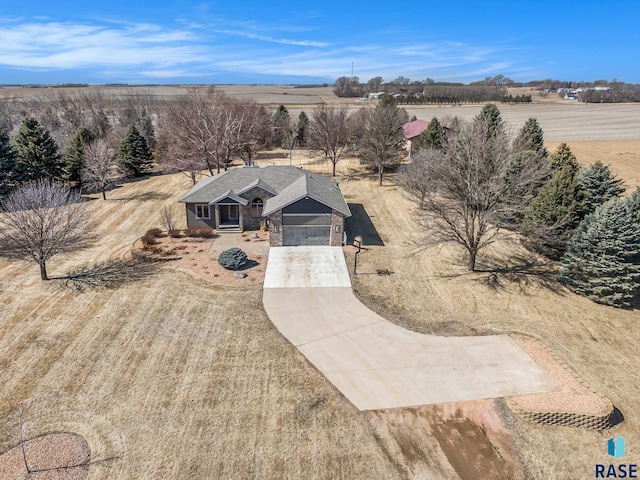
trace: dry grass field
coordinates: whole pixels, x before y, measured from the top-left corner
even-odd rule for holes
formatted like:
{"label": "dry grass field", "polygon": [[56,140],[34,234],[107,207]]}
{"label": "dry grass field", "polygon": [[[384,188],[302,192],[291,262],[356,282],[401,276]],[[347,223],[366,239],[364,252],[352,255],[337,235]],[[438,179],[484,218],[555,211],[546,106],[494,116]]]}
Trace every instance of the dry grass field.
{"label": "dry grass field", "polygon": [[[444,335],[464,335],[520,333],[539,339],[594,388],[610,398],[625,416],[625,421],[613,430],[629,442],[628,458],[637,459],[640,438],[640,359],[637,354],[637,331],[640,314],[636,311],[622,311],[595,304],[564,289],[555,279],[556,265],[531,256],[516,244],[501,243],[483,254],[480,261],[483,272],[470,273],[465,270],[460,250],[452,246],[424,249],[420,245],[428,227],[420,227],[415,221],[416,212],[407,196],[395,186],[391,175],[382,187],[377,187],[374,177],[341,183],[349,201],[364,205],[384,245],[372,245],[359,256],[358,273],[354,280],[355,290],[363,302],[387,318],[413,330]],[[515,447],[527,478],[544,479],[591,478],[596,462],[607,463],[605,444],[610,432],[600,433],[565,427],[543,427],[527,423],[510,414],[501,402],[496,402],[496,407],[512,436]],[[391,276],[379,276],[374,273],[381,268],[393,271]],[[514,257],[510,260],[506,255],[507,251]],[[351,254],[347,264],[354,262]]]}
{"label": "dry grass field", "polygon": [[[89,444],[94,460],[116,456],[115,460],[91,468],[89,478],[174,479],[201,478],[233,479],[240,478],[289,479],[312,478],[400,478],[394,466],[376,440],[371,424],[326,381],[274,328],[262,308],[262,287],[218,287],[164,265],[147,278],[124,279],[119,288],[80,293],[40,282],[35,265],[3,262],[0,298],[0,453],[17,444],[16,411],[23,404],[28,438],[53,431],[81,434]],[[148,227],[156,226],[160,205],[172,202],[189,187],[185,176],[175,175],[129,183],[110,193],[108,201],[92,201],[92,214],[98,222],[99,244],[91,250],[51,263],[51,276],[60,276],[81,263],[121,257]]]}
{"label": "dry grass field", "polygon": [[[0,261],[0,453],[17,445],[17,412],[21,404],[28,438],[51,432],[69,432],[84,436],[95,460],[117,458],[89,469],[89,479],[202,478],[231,479],[564,479],[593,477],[594,463],[609,463],[604,444],[613,432],[627,439],[627,459],[635,462],[640,454],[640,360],[635,333],[640,314],[597,305],[565,290],[555,280],[556,265],[528,255],[517,243],[502,242],[480,256],[483,272],[469,274],[461,265],[460,250],[452,246],[424,249],[421,245],[426,228],[416,223],[416,209],[390,173],[381,188],[354,158],[338,163],[340,185],[349,203],[362,205],[376,229],[365,236],[366,249],[360,256],[353,289],[366,305],[404,327],[442,335],[500,333],[522,333],[541,340],[587,383],[612,400],[626,419],[611,432],[600,433],[565,427],[541,427],[513,416],[502,400],[360,413],[271,325],[262,307],[260,286],[237,287],[211,284],[165,264],[143,272],[123,271],[117,287],[80,292],[39,280],[37,264]],[[566,140],[583,165],[602,159],[633,189],[640,181],[635,164],[640,160],[639,105],[602,106],[608,120],[623,136],[592,123],[592,106],[560,104],[500,107],[504,118],[515,123],[548,111],[548,124],[541,121],[550,149]],[[96,198],[90,203],[99,239],[94,248],[50,262],[50,276],[62,276],[81,265],[121,260],[147,228],[159,226],[160,207],[173,203],[189,188],[189,179],[179,174],[129,182],[108,193],[107,202]],[[474,115],[481,107],[424,107],[419,118],[454,114]],[[328,175],[331,165],[297,150],[292,163]],[[309,109],[323,91],[309,91],[305,101],[297,97],[289,110]],[[268,152],[261,163],[288,163],[283,152]],[[391,276],[374,275],[377,267],[391,270]],[[348,265],[353,264],[353,250],[347,249]],[[240,96],[251,91],[248,86],[234,92]],[[578,139],[569,135],[570,130],[583,132]],[[277,95],[270,86],[263,95]]]}

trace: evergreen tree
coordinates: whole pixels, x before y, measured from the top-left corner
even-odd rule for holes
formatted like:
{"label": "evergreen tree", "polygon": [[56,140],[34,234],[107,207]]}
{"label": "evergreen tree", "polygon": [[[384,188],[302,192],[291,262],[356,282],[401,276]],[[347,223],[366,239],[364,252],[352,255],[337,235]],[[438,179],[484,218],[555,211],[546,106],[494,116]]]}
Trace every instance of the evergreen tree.
{"label": "evergreen tree", "polygon": [[562,267],[559,274],[559,280],[576,293],[591,299],[596,302],[617,307],[630,307],[640,294],[640,226],[635,219],[629,200],[613,199],[598,207],[595,212],[585,217],[576,230],[568,246],[566,254],[562,258]]}
{"label": "evergreen tree", "polygon": [[416,149],[435,148],[433,149],[442,150],[444,145],[445,135],[444,129],[442,125],[435,116],[430,122],[427,128],[418,137]]}
{"label": "evergreen tree", "polygon": [[528,239],[528,246],[552,258],[559,258],[563,253],[574,229],[582,218],[583,214],[583,200],[577,179],[579,168],[577,163],[568,162],[565,166],[554,172],[551,178],[538,192],[532,201],[524,218],[524,232]]}
{"label": "evergreen tree", "polygon": [[309,119],[305,112],[301,111],[298,118],[298,125],[297,123],[298,130],[297,141],[300,146],[306,146],[306,135],[309,125]]}
{"label": "evergreen tree", "polygon": [[569,146],[565,143],[561,143],[557,148],[555,152],[551,155],[550,162],[550,167],[553,172],[560,169],[566,165],[570,165],[578,167],[578,163],[576,157],[571,151]]}
{"label": "evergreen tree", "polygon": [[579,185],[582,191],[584,200],[584,214],[592,213],[599,206],[611,199],[619,197],[624,191],[622,185],[623,181],[613,175],[609,167],[598,160],[587,169],[581,169],[578,178]]}
{"label": "evergreen tree", "polygon": [[548,153],[544,145],[543,132],[536,118],[530,117],[525,123],[518,135],[517,145],[520,150],[527,151],[532,151],[534,152],[542,157],[546,157]]}
{"label": "evergreen tree", "polygon": [[65,152],[65,162],[66,166],[65,171],[65,178],[69,181],[80,185],[83,161],[83,154],[86,147],[89,144],[95,139],[95,135],[86,126],[80,126],[76,131],[69,144]]}
{"label": "evergreen tree", "polygon": [[152,155],[145,139],[138,131],[135,126],[131,126],[125,136],[119,144],[117,157],[119,166],[127,176],[139,176],[149,172],[152,167]]}
{"label": "evergreen tree", "polygon": [[474,119],[475,122],[485,122],[488,138],[495,138],[501,128],[503,128],[503,123],[500,112],[498,108],[495,104],[486,104],[478,115]]}
{"label": "evergreen tree", "polygon": [[24,172],[23,181],[31,181],[45,178],[52,179],[59,179],[63,177],[64,169],[64,163],[57,145],[50,135],[48,131],[42,127],[36,119],[31,117],[25,117],[13,139],[13,147],[16,152],[19,168]]}
{"label": "evergreen tree", "polygon": [[284,105],[280,105],[273,115],[272,122],[273,144],[279,147],[283,145],[287,133],[290,129],[291,120],[288,110]]}
{"label": "evergreen tree", "polygon": [[2,132],[0,132],[0,198],[4,197],[8,193],[23,180],[24,173],[20,167],[20,165],[17,161],[16,154],[10,142],[9,136]]}
{"label": "evergreen tree", "polygon": [[629,207],[631,210],[635,221],[640,224],[640,186],[636,188],[636,189],[628,200],[629,202]]}

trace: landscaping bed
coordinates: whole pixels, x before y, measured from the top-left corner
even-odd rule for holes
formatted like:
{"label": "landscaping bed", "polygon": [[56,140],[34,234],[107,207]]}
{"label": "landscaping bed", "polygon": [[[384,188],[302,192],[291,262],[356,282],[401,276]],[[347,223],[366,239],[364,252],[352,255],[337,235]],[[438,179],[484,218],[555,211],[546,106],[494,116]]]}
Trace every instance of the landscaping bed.
{"label": "landscaping bed", "polygon": [[[263,283],[266,267],[267,255],[248,253],[248,259],[247,264],[235,271],[223,268],[217,261],[218,257],[223,250],[214,248],[216,235],[210,231],[184,231],[176,232],[173,237],[161,232],[155,232],[155,235],[150,235],[151,230],[144,236],[134,243],[134,247],[148,254],[169,260],[172,267],[187,271],[192,274],[210,282],[228,285],[251,285]],[[243,279],[241,275],[233,275],[237,272],[246,275]],[[238,247],[243,248],[239,242]],[[151,242],[149,237],[153,237]]]}

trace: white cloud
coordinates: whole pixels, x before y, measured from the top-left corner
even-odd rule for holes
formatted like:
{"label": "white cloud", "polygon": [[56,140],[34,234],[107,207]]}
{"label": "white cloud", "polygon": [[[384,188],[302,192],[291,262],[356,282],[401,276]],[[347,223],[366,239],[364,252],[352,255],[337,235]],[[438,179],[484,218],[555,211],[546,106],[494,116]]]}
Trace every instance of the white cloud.
{"label": "white cloud", "polygon": [[[332,79],[351,74],[352,61],[355,65],[355,74],[363,81],[378,75],[390,81],[400,75],[416,80],[430,77],[439,80],[457,78],[477,78],[502,73],[508,76],[513,67],[510,60],[504,58],[512,53],[507,48],[482,45],[470,45],[459,42],[439,42],[382,44],[375,41],[348,44],[315,40],[280,38],[278,26],[271,32],[267,26],[253,23],[243,26],[236,24],[231,28],[219,29],[178,21],[180,27],[172,29],[153,24],[117,22],[111,19],[98,24],[43,21],[24,22],[18,19],[6,20],[0,27],[0,66],[18,69],[44,71],[90,69],[109,79],[169,79],[202,77],[225,73],[231,77],[234,71],[241,74],[303,76]],[[238,35],[246,39],[239,42]]]}
{"label": "white cloud", "polygon": [[319,47],[317,48],[327,47],[331,45],[330,43],[304,40],[279,39],[264,35],[260,35],[238,30],[213,30],[219,33],[230,35],[242,36],[248,38],[273,43],[296,46],[313,47]]}
{"label": "white cloud", "polygon": [[188,31],[166,31],[155,25],[141,24],[121,27],[52,22],[48,23],[26,23],[0,28],[0,44],[4,46],[0,52],[0,64],[17,68],[58,69],[70,69],[114,65],[152,65],[161,66],[186,64],[202,60],[205,50],[203,46],[197,44],[194,34]]}

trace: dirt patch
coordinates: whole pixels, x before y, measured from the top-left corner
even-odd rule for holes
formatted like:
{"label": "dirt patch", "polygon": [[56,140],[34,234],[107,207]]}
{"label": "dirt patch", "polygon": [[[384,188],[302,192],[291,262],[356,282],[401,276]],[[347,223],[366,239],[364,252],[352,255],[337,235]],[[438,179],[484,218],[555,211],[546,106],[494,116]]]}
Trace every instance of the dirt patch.
{"label": "dirt patch", "polygon": [[[26,478],[42,480],[82,480],[87,478],[91,453],[86,441],[79,435],[68,433],[56,433],[44,435],[24,442],[24,458],[22,445],[17,445],[0,456],[0,479],[19,479]],[[25,457],[29,470],[25,465]]]}
{"label": "dirt patch", "polygon": [[381,445],[396,464],[400,467],[406,478],[459,478],[464,480],[491,479],[500,479],[511,480],[524,478],[519,463],[513,450],[510,437],[504,429],[491,400],[481,400],[440,405],[372,412],[372,419]]}

